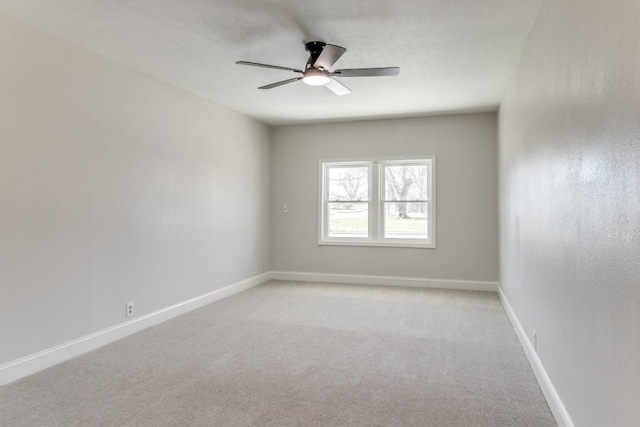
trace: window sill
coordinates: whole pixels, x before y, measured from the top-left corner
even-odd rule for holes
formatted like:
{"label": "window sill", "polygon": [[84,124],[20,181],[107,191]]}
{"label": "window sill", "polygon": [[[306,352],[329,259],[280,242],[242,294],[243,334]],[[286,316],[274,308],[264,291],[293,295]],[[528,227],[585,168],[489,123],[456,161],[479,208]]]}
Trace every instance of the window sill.
{"label": "window sill", "polygon": [[435,243],[426,243],[406,242],[402,241],[394,242],[370,241],[359,241],[327,240],[317,242],[319,246],[347,246],[370,247],[383,247],[406,248],[429,249],[436,249]]}

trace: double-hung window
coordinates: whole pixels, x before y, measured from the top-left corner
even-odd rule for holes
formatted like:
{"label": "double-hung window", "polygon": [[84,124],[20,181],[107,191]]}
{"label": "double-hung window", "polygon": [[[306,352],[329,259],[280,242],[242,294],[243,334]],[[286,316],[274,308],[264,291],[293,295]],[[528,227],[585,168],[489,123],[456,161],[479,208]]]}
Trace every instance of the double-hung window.
{"label": "double-hung window", "polygon": [[413,159],[385,160],[321,161],[319,244],[374,246],[390,246],[435,248],[435,157],[422,157]]}

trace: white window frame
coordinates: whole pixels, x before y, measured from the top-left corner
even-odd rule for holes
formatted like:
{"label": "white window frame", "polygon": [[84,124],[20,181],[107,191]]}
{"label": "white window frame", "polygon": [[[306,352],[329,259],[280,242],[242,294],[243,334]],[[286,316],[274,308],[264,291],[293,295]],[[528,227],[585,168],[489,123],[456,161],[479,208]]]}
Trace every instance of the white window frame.
{"label": "white window frame", "polygon": [[[361,246],[396,247],[417,248],[436,248],[436,156],[420,156],[418,157],[354,159],[319,160],[318,245]],[[429,162],[430,172],[427,177],[427,199],[421,202],[427,202],[428,234],[429,239],[410,239],[384,238],[384,203],[385,179],[383,171],[384,167],[405,164],[420,164],[424,162]],[[368,238],[346,237],[329,237],[328,232],[328,176],[326,172],[329,167],[342,166],[367,166],[369,170],[368,195]]]}

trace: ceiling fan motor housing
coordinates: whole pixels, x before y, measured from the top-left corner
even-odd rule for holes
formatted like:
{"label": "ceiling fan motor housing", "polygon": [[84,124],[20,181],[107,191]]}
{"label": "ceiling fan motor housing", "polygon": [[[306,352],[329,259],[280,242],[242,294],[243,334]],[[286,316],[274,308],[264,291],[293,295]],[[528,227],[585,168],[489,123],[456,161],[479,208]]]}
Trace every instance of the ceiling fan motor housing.
{"label": "ceiling fan motor housing", "polygon": [[311,68],[316,61],[326,45],[326,43],[321,41],[312,41],[305,44],[305,48],[310,54],[309,58],[306,65],[306,69]]}

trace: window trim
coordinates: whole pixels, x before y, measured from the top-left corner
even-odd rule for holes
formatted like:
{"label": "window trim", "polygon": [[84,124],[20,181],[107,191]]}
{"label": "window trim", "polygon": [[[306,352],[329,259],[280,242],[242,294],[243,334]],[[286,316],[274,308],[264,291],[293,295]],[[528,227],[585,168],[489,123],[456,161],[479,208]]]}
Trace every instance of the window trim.
{"label": "window trim", "polygon": [[[318,222],[318,228],[317,245],[330,246],[398,247],[436,249],[436,155],[426,155],[424,156],[390,157],[380,158],[330,159],[319,159]],[[384,233],[383,215],[384,201],[380,192],[384,192],[384,178],[381,173],[385,164],[413,163],[422,160],[430,161],[431,172],[428,178],[427,186],[429,194],[427,198],[429,239],[425,242],[424,240],[387,238],[383,237]],[[368,197],[369,208],[368,229],[369,238],[328,237],[328,221],[325,206],[328,201],[327,193],[328,189],[325,164],[365,165],[369,168]]]}

